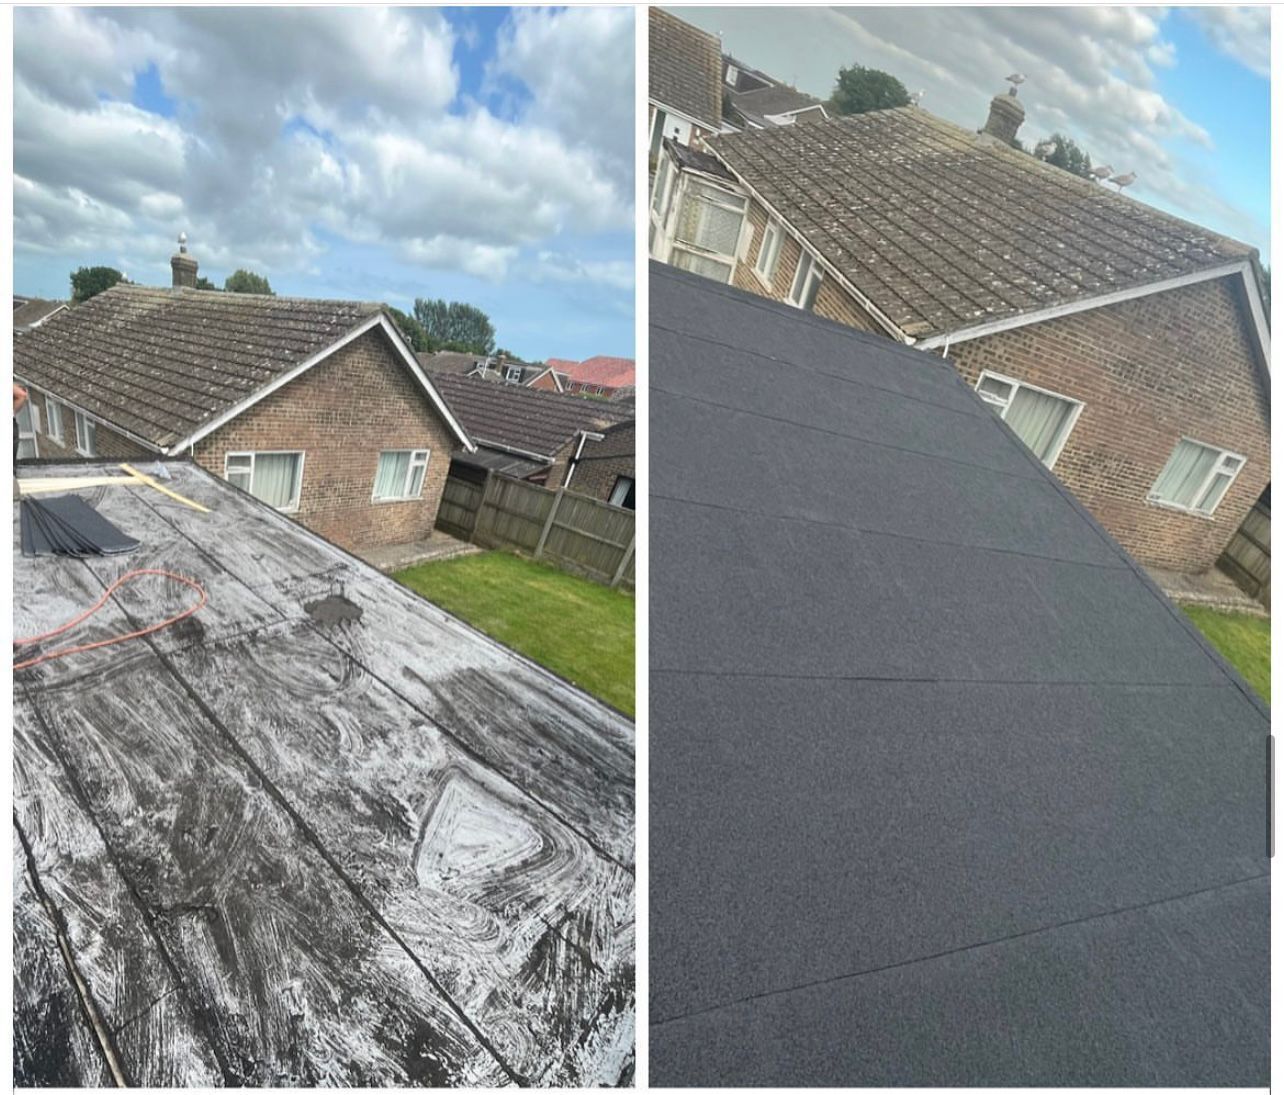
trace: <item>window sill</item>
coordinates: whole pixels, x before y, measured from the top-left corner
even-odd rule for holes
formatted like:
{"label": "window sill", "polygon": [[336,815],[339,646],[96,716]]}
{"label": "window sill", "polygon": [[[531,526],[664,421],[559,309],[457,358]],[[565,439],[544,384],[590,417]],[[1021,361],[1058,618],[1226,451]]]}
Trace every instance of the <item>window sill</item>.
{"label": "window sill", "polygon": [[384,498],[371,498],[371,504],[376,505],[381,505],[423,501],[422,493],[419,495],[406,497]]}
{"label": "window sill", "polygon": [[1174,513],[1180,514],[1211,522],[1215,520],[1216,508],[1211,515],[1193,509],[1151,498],[1147,498],[1145,504]]}
{"label": "window sill", "polygon": [[755,266],[752,269],[754,275],[760,283],[770,292],[774,291],[772,280],[774,273],[769,277],[762,274]]}

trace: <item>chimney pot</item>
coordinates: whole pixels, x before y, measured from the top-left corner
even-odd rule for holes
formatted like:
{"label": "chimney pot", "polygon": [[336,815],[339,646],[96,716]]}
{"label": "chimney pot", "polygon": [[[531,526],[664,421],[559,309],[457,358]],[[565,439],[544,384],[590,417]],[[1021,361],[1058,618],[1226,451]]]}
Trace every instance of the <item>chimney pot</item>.
{"label": "chimney pot", "polygon": [[1013,88],[1008,94],[998,94],[991,100],[989,116],[985,125],[981,132],[1010,145],[1015,141],[1017,132],[1024,120],[1025,111]]}

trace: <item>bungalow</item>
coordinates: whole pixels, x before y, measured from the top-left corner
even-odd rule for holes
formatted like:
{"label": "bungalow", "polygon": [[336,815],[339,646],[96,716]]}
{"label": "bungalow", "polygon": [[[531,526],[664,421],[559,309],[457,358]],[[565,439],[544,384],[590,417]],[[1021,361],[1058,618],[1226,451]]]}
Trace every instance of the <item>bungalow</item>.
{"label": "bungalow", "polygon": [[473,443],[418,362],[390,315],[377,304],[301,299],[195,290],[196,263],[183,249],[173,257],[174,287],[162,289],[119,284],[14,341],[14,377],[31,392],[31,455],[42,457],[107,457],[137,461],[156,455],[183,455],[346,548],[358,549],[421,539],[432,531],[452,449],[472,450]]}
{"label": "bungalow", "polygon": [[1213,564],[1269,481],[1269,333],[1257,251],[1040,161],[1010,145],[1025,113],[1014,93],[996,95],[985,128],[974,134],[913,107],[718,137],[693,150],[666,141],[652,189],[650,250],[653,257],[859,329],[948,357],[961,375],[1120,542],[1145,564],[1199,573]]}
{"label": "bungalow", "polygon": [[685,145],[722,130],[722,65],[720,40],[714,36],[654,6],[649,8],[649,106],[650,158],[654,163],[664,139],[671,139]]}
{"label": "bungalow", "polygon": [[456,454],[456,462],[513,476],[554,489],[562,486],[588,440],[601,436],[607,428],[632,418],[632,411],[603,400],[591,400],[524,387],[491,383],[476,377],[441,374],[434,379],[448,406],[476,443],[476,451]]}

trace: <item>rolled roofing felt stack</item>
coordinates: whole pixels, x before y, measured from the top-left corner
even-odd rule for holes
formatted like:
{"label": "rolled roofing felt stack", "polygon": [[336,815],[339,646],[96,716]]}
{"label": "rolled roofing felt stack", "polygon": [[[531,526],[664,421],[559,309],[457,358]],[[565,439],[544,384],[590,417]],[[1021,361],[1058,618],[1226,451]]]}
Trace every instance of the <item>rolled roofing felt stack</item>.
{"label": "rolled roofing felt stack", "polygon": [[21,547],[24,556],[72,556],[76,557],[123,554],[136,550],[141,543],[126,535],[81,498],[73,495],[61,495],[39,500],[28,496],[21,499],[20,518]]}

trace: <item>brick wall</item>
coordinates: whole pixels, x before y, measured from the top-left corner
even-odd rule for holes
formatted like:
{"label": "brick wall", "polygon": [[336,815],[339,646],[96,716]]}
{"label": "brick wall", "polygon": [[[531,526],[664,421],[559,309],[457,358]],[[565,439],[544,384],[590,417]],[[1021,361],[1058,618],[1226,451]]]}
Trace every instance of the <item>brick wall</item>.
{"label": "brick wall", "polygon": [[[222,478],[228,452],[301,450],[305,453],[299,509],[292,517],[349,550],[410,541],[426,537],[432,530],[456,439],[378,329],[365,334],[197,444],[196,461]],[[421,499],[373,503],[372,494],[380,450],[427,448],[430,453]]]}
{"label": "brick wall", "polygon": [[[972,385],[986,368],[1082,401],[1085,405],[1053,470],[1105,527],[1141,562],[1194,573],[1211,567],[1269,481],[1270,416],[1246,302],[1237,277],[1219,279],[957,344],[948,352],[966,381]],[[1247,456],[1247,463],[1211,518],[1166,509],[1145,500],[1179,438],[1185,436]]]}
{"label": "brick wall", "polygon": [[593,459],[582,459],[576,469],[569,490],[602,501],[608,501],[617,480],[621,475],[635,479],[635,460],[632,454]]}

